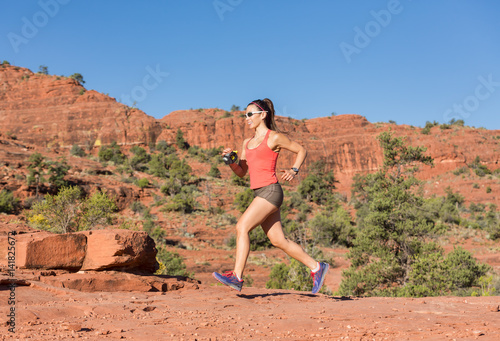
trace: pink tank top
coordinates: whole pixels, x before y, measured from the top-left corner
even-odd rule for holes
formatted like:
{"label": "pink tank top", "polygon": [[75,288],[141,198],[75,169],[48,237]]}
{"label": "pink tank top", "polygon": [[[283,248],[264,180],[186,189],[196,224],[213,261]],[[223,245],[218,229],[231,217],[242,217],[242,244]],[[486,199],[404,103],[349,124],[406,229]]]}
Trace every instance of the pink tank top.
{"label": "pink tank top", "polygon": [[245,147],[247,162],[250,178],[250,188],[255,189],[279,182],[276,175],[276,164],[279,153],[275,152],[268,147],[268,138],[271,131],[269,129],[262,142],[256,148],[248,149],[248,141]]}

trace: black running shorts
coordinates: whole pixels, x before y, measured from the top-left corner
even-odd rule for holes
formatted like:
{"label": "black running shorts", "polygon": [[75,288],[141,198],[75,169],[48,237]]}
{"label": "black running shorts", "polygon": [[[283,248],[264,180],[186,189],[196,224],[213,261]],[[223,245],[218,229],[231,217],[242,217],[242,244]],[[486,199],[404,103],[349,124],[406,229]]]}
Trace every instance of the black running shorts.
{"label": "black running shorts", "polygon": [[281,205],[283,201],[284,196],[283,193],[281,186],[279,183],[275,183],[267,186],[256,189],[254,189],[254,193],[256,197],[260,197],[267,200],[268,201],[275,206],[279,208]]}

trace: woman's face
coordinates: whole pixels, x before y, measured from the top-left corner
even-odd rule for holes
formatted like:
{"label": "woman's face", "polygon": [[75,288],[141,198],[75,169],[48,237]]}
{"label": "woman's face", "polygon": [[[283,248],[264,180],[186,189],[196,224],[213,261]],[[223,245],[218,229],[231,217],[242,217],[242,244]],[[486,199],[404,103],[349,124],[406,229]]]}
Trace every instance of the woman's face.
{"label": "woman's face", "polygon": [[245,115],[246,115],[246,122],[249,127],[253,129],[257,128],[263,121],[265,117],[266,112],[263,112],[260,108],[255,105],[252,104],[247,107]]}

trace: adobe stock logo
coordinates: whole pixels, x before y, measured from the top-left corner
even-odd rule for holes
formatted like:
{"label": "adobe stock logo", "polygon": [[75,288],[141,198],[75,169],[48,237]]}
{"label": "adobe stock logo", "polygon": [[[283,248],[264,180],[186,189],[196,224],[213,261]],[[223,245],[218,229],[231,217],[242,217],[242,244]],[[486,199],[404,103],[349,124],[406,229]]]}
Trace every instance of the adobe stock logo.
{"label": "adobe stock logo", "polygon": [[364,48],[368,47],[374,38],[381,34],[382,28],[386,28],[391,23],[393,16],[400,14],[404,9],[399,0],[389,0],[387,4],[387,9],[383,9],[378,11],[371,10],[370,14],[374,20],[368,21],[361,29],[358,25],[353,28],[355,33],[352,44],[348,43],[344,41],[339,44],[339,47],[347,63],[351,63],[353,54],[360,54]]}
{"label": "adobe stock logo", "polygon": [[130,92],[130,94],[121,94],[121,102],[125,104],[135,106],[136,103],[146,100],[148,93],[156,89],[169,75],[169,73],[161,71],[158,63],[154,69],[149,66],[145,66],[146,74],[143,78],[141,84],[133,87]]}
{"label": "adobe stock logo", "polygon": [[212,4],[220,20],[223,21],[224,19],[224,13],[229,11],[230,12],[231,12],[244,1],[242,0],[214,0]]}
{"label": "adobe stock logo", "polygon": [[496,91],[496,88],[500,86],[500,82],[494,82],[492,73],[486,77],[480,76],[477,78],[479,83],[476,87],[473,94],[468,96],[463,99],[462,103],[454,103],[452,108],[446,110],[443,115],[444,121],[447,122],[453,119],[462,119],[470,117],[472,113],[478,110],[480,106],[481,101],[484,101],[490,98],[492,94]]}
{"label": "adobe stock logo", "polygon": [[38,34],[40,29],[46,26],[51,18],[53,18],[59,13],[60,5],[67,5],[71,0],[41,0],[37,2],[41,9],[41,10],[34,13],[31,18],[23,17],[21,19],[22,23],[20,34],[8,32],[7,37],[14,51],[17,53],[21,50],[19,48],[21,44],[26,44]]}

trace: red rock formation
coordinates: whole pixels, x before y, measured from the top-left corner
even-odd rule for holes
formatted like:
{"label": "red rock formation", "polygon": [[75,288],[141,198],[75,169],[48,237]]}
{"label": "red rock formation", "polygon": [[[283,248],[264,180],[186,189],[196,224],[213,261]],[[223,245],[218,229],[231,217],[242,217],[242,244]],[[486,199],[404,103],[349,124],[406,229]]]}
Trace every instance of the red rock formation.
{"label": "red rock formation", "polygon": [[81,270],[100,270],[115,269],[143,271],[152,273],[158,269],[158,264],[156,260],[156,250],[154,241],[149,237],[147,233],[142,231],[116,230],[94,230],[90,231],[77,232],[85,235],[87,238],[87,253]]}
{"label": "red rock formation", "polygon": [[76,144],[91,146],[110,143],[116,141],[123,143],[147,143],[155,138],[159,133],[160,127],[155,119],[146,115],[142,111],[117,103],[115,99],[92,90],[87,91],[75,80],[71,78],[36,74],[25,68],[6,65],[0,65],[0,132],[12,134],[22,141],[47,146],[69,146]]}
{"label": "red rock formation", "polygon": [[[159,268],[156,259],[156,250],[154,241],[144,232],[124,230],[95,230],[74,233],[60,234],[54,234],[47,232],[38,232],[16,235],[16,267],[23,269],[59,269],[76,271],[81,270],[114,270],[153,273]],[[0,236],[0,266],[8,266],[8,236]]]}
{"label": "red rock formation", "polygon": [[[132,144],[163,140],[174,144],[178,128],[182,131],[188,144],[208,148],[223,146],[241,149],[243,139],[252,135],[247,127],[241,112],[228,113],[219,109],[191,110],[175,111],[161,119],[157,120],[136,109],[132,109],[118,103],[114,99],[91,90],[87,91],[73,79],[37,74],[23,68],[0,65],[0,134],[17,136],[19,140],[50,146],[57,145],[68,147],[74,144],[97,146],[115,141],[121,144]],[[396,136],[405,136],[411,145],[420,145],[428,148],[428,153],[436,160],[433,168],[424,168],[419,176],[423,179],[429,179],[469,163],[477,156],[491,169],[499,168],[500,150],[496,137],[500,135],[500,131],[459,127],[446,130],[434,127],[429,135],[423,135],[420,128],[385,123],[373,124],[360,115],[342,115],[298,121],[290,118],[277,117],[277,125],[292,138],[305,146],[309,153],[302,175],[307,174],[307,165],[323,158],[339,180],[338,189],[343,192],[349,192],[353,176],[357,173],[364,173],[378,169],[383,161],[382,151],[376,138],[382,131],[391,129]],[[292,166],[294,155],[284,150],[279,160],[278,168],[285,169]]]}

